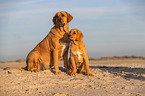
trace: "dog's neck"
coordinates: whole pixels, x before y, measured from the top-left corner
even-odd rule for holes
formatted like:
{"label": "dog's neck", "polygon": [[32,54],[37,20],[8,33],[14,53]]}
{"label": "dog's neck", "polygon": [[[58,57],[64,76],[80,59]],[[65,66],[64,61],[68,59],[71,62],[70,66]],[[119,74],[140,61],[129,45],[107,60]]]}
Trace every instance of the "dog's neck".
{"label": "dog's neck", "polygon": [[71,40],[70,50],[73,51],[78,51],[82,52],[82,48],[81,50],[82,46],[82,40],[77,41],[73,40],[72,42]]}
{"label": "dog's neck", "polygon": [[54,26],[56,30],[60,30],[60,32],[70,33],[69,32],[69,24],[67,23],[62,27]]}
{"label": "dog's neck", "polygon": [[64,34],[68,35],[67,34],[69,33],[68,24],[66,24],[62,27],[59,27],[55,26],[52,28],[50,33],[52,33],[55,37],[60,39],[63,38]]}
{"label": "dog's neck", "polygon": [[71,46],[78,46],[78,42],[74,40],[71,41]]}

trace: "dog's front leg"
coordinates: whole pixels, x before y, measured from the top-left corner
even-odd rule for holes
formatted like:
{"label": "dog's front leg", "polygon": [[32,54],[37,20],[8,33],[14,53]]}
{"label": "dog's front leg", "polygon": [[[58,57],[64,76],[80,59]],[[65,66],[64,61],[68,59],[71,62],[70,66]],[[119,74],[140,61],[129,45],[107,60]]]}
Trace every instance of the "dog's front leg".
{"label": "dog's front leg", "polygon": [[56,75],[61,73],[60,69],[59,71],[58,62],[58,50],[56,49],[53,50],[53,55],[54,63],[55,73]]}
{"label": "dog's front leg", "polygon": [[74,76],[72,75],[76,76],[76,71],[77,73],[76,66],[74,58],[74,56],[75,55],[71,54],[70,59],[71,61],[72,71],[70,75]]}
{"label": "dog's front leg", "polygon": [[68,70],[68,49],[64,54],[63,56],[64,66],[65,68],[67,72]]}
{"label": "dog's front leg", "polygon": [[58,62],[58,51],[59,53],[58,48],[59,44],[59,40],[55,38],[53,38],[52,41],[52,46],[54,47],[52,53],[53,51],[53,58],[54,62],[55,74],[60,74],[61,72],[58,67],[59,63]]}

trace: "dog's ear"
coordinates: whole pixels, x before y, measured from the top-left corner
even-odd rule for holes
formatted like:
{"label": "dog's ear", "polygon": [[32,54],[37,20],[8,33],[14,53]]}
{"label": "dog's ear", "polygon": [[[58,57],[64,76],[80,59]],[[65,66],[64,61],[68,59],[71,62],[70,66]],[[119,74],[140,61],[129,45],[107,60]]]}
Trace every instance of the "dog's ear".
{"label": "dog's ear", "polygon": [[55,25],[56,22],[56,13],[52,20]]}
{"label": "dog's ear", "polygon": [[77,30],[77,36],[76,40],[78,40],[78,41],[82,39],[84,37],[82,32],[79,30]]}
{"label": "dog's ear", "polygon": [[67,16],[67,21],[70,22],[73,18],[73,16],[66,12]]}

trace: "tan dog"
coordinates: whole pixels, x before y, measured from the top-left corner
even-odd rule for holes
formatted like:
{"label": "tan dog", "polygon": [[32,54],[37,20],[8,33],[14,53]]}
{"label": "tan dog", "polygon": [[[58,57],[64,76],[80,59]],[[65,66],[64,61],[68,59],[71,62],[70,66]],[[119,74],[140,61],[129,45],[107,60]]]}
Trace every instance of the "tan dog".
{"label": "tan dog", "polygon": [[90,70],[89,65],[89,64],[86,48],[84,42],[82,40],[83,36],[84,37],[82,33],[82,32],[77,29],[72,29],[69,33],[69,35],[68,36],[71,41],[70,50],[70,56],[69,61],[68,65],[69,63],[68,71],[71,72],[71,75],[75,75],[75,77],[77,72],[83,73],[87,73],[88,76],[93,76],[93,75]]}
{"label": "tan dog", "polygon": [[[54,17],[53,18],[54,25],[47,36],[28,54],[26,61],[27,66],[26,66],[25,70],[32,71],[38,71],[47,69],[52,67],[53,65],[55,69],[55,74],[60,74],[61,72],[58,67],[58,62],[62,57],[63,55],[64,65],[66,68],[67,70],[68,56],[68,50],[70,41],[67,36],[69,31],[69,24],[68,24],[73,18],[70,14],[64,11],[56,13]],[[23,70],[25,69],[17,68],[7,68],[3,70],[16,69]]]}

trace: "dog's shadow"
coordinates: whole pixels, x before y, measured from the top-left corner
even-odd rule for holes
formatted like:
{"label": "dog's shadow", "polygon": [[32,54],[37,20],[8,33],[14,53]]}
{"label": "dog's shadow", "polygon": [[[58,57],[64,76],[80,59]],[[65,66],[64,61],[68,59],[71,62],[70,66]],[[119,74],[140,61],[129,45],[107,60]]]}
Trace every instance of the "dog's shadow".
{"label": "dog's shadow", "polygon": [[[66,69],[63,67],[59,67],[59,69],[61,72],[65,72],[67,75],[71,76],[70,73],[66,72]],[[55,74],[55,70],[53,66],[51,69],[50,69],[53,74]],[[76,74],[82,74],[87,76],[87,74],[83,73],[76,72],[78,73]]]}
{"label": "dog's shadow", "polygon": [[[66,72],[65,68],[61,67],[59,67],[59,70],[62,72]],[[53,66],[51,69],[50,69],[53,74],[55,74],[55,70]]]}
{"label": "dog's shadow", "polygon": [[137,68],[125,67],[121,67],[107,66],[91,66],[89,67],[94,69],[95,68],[101,69],[102,71],[106,71],[110,72],[110,73],[115,75],[119,75],[125,79],[128,80],[133,79],[142,80],[140,81],[145,81],[145,77],[144,77],[141,75],[144,70],[145,72],[145,68]]}

